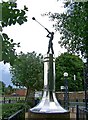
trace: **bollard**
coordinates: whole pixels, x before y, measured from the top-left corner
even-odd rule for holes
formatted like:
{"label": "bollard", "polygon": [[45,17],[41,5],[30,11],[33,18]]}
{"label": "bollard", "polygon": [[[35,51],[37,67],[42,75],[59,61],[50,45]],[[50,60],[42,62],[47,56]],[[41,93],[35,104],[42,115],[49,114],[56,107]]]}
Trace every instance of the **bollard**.
{"label": "bollard", "polygon": [[9,99],[8,103],[11,103],[11,99]]}
{"label": "bollard", "polygon": [[83,102],[85,102],[85,99],[83,99]]}
{"label": "bollard", "polygon": [[4,104],[5,102],[5,96],[4,98]]}

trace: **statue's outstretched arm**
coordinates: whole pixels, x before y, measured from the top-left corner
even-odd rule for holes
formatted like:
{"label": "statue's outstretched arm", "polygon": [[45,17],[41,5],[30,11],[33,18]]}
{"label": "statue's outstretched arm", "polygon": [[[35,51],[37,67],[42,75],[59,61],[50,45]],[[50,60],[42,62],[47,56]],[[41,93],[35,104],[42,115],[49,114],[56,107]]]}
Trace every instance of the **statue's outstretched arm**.
{"label": "statue's outstretched arm", "polygon": [[50,34],[51,33],[46,27],[45,30],[48,30],[46,31]]}

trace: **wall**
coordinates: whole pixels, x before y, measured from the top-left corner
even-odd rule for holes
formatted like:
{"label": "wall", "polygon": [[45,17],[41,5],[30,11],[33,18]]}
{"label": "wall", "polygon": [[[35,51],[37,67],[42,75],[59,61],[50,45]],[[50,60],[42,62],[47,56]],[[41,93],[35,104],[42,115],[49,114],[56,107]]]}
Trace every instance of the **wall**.
{"label": "wall", "polygon": [[[73,100],[75,101],[77,98],[79,101],[83,101],[84,98],[85,100],[85,92],[84,91],[80,91],[78,92],[69,92],[69,100],[72,101],[70,100],[74,101]],[[56,92],[56,96],[58,100],[61,99],[59,100],[64,100],[64,92]],[[17,92],[16,93],[21,96],[25,96],[26,94],[26,89],[19,89],[15,91]]]}
{"label": "wall", "polygon": [[17,94],[21,96],[25,96],[27,91],[26,89],[17,89],[16,91],[16,95]]}
{"label": "wall", "polygon": [[[80,91],[78,92],[69,92],[69,98],[70,102],[72,100],[76,101],[74,100],[78,99],[79,101],[83,101],[84,98],[85,100],[85,92],[84,91]],[[56,92],[56,96],[58,100],[59,99],[64,100],[64,92]]]}

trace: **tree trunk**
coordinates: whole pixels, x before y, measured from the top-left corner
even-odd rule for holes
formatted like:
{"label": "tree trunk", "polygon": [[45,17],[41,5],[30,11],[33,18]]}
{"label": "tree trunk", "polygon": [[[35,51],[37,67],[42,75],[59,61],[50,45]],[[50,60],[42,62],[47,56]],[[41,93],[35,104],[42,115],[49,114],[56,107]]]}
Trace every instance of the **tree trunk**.
{"label": "tree trunk", "polygon": [[29,107],[33,107],[35,103],[35,95],[34,97],[35,93],[34,90],[28,87],[27,90],[26,97],[25,98],[25,102],[29,105],[31,106]]}

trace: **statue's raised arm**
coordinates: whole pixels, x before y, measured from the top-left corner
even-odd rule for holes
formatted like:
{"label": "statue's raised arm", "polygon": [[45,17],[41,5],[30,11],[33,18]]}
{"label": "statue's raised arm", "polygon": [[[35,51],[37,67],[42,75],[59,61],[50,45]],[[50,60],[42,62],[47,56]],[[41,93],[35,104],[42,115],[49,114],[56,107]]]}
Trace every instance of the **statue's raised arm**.
{"label": "statue's raised arm", "polygon": [[48,30],[46,31],[50,34],[51,33],[46,27],[45,30]]}

